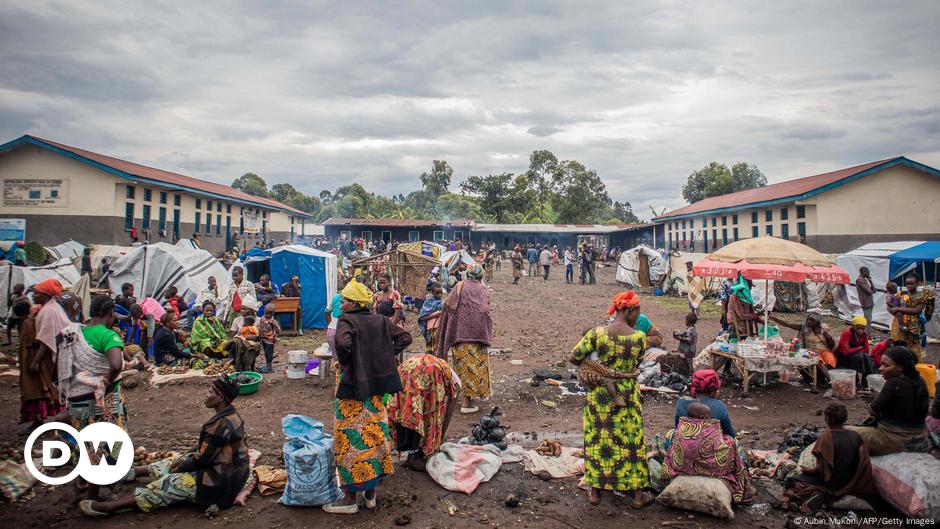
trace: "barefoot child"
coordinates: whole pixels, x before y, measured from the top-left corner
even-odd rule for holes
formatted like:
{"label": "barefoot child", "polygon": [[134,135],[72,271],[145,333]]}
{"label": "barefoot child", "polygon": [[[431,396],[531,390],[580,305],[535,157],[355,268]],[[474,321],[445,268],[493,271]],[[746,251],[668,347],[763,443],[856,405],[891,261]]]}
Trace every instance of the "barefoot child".
{"label": "barefoot child", "polygon": [[684,356],[688,365],[689,373],[693,373],[693,360],[697,352],[697,331],[695,326],[697,322],[697,316],[693,311],[686,315],[685,320],[686,330],[681,332],[677,331],[673,331],[674,338],[679,341],[678,352]]}
{"label": "barefoot child", "polygon": [[264,314],[258,326],[261,344],[264,352],[266,365],[259,370],[261,373],[268,373],[272,368],[274,353],[274,348],[281,330],[279,323],[274,317],[275,310],[273,303],[269,303],[265,308]]}

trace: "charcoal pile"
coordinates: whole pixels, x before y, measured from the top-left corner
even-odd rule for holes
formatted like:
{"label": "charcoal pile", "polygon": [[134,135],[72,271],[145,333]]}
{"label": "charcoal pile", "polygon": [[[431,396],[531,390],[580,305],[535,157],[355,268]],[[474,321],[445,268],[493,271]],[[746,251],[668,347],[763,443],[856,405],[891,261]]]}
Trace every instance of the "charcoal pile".
{"label": "charcoal pile", "polygon": [[250,376],[243,373],[240,373],[231,378],[232,380],[240,385],[244,385],[249,384],[256,382],[256,379]]}
{"label": "charcoal pile", "polygon": [[653,373],[644,379],[643,384],[650,387],[657,388],[665,387],[681,394],[687,394],[690,381],[690,377],[677,372],[670,373]]}
{"label": "charcoal pile", "polygon": [[508,427],[502,427],[498,418],[501,414],[498,406],[493,408],[490,414],[481,416],[478,423],[472,427],[470,444],[477,445],[481,445],[492,444],[501,450],[505,450],[508,446],[504,439],[506,436]]}
{"label": "charcoal pile", "polygon": [[787,431],[783,439],[778,448],[778,452],[789,452],[794,454],[798,454],[805,448],[816,441],[820,434],[819,429],[811,425],[806,425]]}

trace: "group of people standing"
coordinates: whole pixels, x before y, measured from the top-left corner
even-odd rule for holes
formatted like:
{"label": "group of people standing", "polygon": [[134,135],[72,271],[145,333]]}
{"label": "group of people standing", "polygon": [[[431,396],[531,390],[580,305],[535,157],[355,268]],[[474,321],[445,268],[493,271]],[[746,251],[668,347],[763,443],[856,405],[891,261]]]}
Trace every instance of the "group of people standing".
{"label": "group of people standing", "polygon": [[414,340],[404,327],[400,296],[388,276],[379,277],[375,293],[356,278],[351,279],[331,303],[332,347],[338,369],[333,407],[334,456],[344,496],[341,500],[323,507],[325,511],[338,514],[357,513],[361,504],[369,509],[377,507],[376,490],[382,481],[394,472],[391,456],[393,448],[408,456],[405,466],[414,470],[423,470],[426,459],[439,448],[459,399],[460,412],[467,414],[479,411],[472,399],[489,397],[492,391],[488,353],[493,326],[490,314],[490,290],[482,283],[484,268],[475,262],[467,266],[466,276],[442,299],[443,290],[438,283],[431,286],[431,296],[421,308],[418,324],[426,344],[425,352],[403,359],[403,353]]}
{"label": "group of people standing", "polygon": [[565,281],[570,284],[575,282],[574,267],[578,267],[578,275],[581,284],[596,284],[596,266],[600,257],[598,253],[589,243],[580,244],[575,252],[568,246],[560,255],[557,246],[543,246],[539,244],[530,244],[526,247],[518,243],[513,249],[511,257],[513,277],[513,284],[518,284],[524,273],[529,277],[541,276],[544,281],[549,281],[551,266],[564,265],[565,269]]}

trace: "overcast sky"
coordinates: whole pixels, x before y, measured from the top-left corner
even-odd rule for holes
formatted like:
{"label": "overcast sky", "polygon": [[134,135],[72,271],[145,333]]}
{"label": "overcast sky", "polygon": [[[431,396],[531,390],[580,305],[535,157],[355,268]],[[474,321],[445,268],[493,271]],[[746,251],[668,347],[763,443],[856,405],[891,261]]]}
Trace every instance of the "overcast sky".
{"label": "overcast sky", "polygon": [[640,215],[649,218],[649,207],[681,207],[680,188],[690,172],[712,161],[757,163],[772,183],[902,154],[940,168],[940,1],[636,2],[507,2],[309,2],[158,2],[52,2],[34,1],[0,3],[0,142],[30,134],[200,178],[227,183],[246,171],[258,172],[270,184],[287,181],[308,194],[355,182],[383,195],[414,190],[433,159],[446,159],[460,181],[468,175],[525,170],[531,150],[550,149],[561,159],[576,159],[600,173],[614,200],[629,200]]}

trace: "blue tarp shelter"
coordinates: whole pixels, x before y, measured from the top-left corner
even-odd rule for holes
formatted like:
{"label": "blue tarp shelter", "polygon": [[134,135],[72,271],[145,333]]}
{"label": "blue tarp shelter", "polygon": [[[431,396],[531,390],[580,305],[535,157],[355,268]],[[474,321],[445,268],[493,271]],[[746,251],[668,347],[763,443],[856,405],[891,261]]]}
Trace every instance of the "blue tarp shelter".
{"label": "blue tarp shelter", "polygon": [[324,329],[327,325],[324,314],[328,302],[336,292],[337,262],[335,255],[300,245],[285,245],[269,249],[252,248],[239,261],[246,268],[248,280],[257,283],[263,273],[270,274],[271,280],[279,286],[289,281],[292,275],[298,275],[302,287],[301,306],[303,313],[303,329]]}

